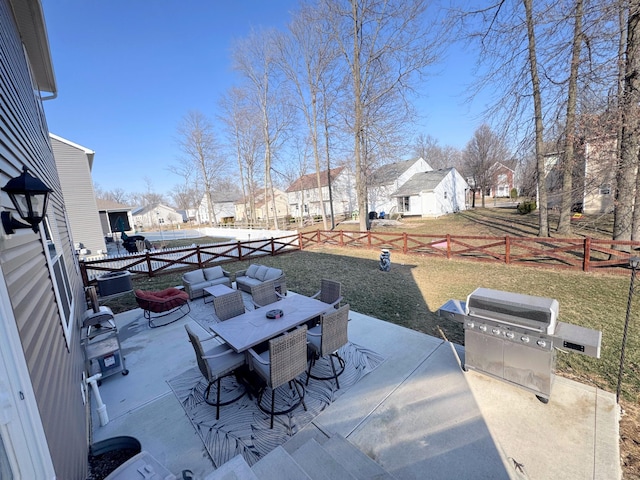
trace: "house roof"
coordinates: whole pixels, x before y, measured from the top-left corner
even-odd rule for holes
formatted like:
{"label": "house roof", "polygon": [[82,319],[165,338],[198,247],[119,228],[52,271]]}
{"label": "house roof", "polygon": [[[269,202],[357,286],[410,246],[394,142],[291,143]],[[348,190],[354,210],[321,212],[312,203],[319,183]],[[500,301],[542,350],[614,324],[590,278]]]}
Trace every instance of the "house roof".
{"label": "house roof", "polygon": [[89,164],[89,169],[92,170],[93,162],[95,153],[94,151],[73,142],[64,138],[59,136],[52,133],[49,133],[50,138],[54,139],[60,142],[82,151],[87,157]]}
{"label": "house roof", "polygon": [[41,2],[38,0],[10,0],[11,6],[20,35],[22,41],[26,49],[32,70],[39,90],[41,91],[53,93],[54,97],[57,93],[57,89],[53,67],[51,59],[48,37]]}
{"label": "house roof", "polygon": [[[288,193],[307,190],[317,189],[317,183],[316,172],[299,177],[289,186],[286,191]],[[331,169],[331,181],[333,182],[338,175],[346,168],[342,166]],[[321,183],[321,187],[328,186],[327,170],[325,170],[320,173]]]}
{"label": "house roof", "polygon": [[111,200],[100,199],[96,199],[97,206],[99,211],[128,211],[132,208],[127,206]]}
{"label": "house roof", "polygon": [[152,204],[140,207],[133,208],[132,215],[137,216],[146,214],[160,208],[178,213],[174,208],[162,204],[156,203],[157,204]]}
{"label": "house roof", "polygon": [[449,173],[455,169],[451,168],[424,172],[420,172],[415,174],[395,192],[390,195],[394,197],[410,196],[419,194],[420,192],[431,191],[436,188]]}
{"label": "house roof", "polygon": [[371,179],[372,185],[389,185],[396,181],[400,176],[417,162],[420,158],[414,158],[406,161],[396,162],[381,166],[372,173]]}

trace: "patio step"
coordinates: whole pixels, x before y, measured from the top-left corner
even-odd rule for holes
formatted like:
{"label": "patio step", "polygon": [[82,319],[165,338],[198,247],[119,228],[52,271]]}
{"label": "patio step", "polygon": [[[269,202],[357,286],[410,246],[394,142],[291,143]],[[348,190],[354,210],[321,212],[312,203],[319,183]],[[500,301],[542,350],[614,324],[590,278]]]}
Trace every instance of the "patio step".
{"label": "patio step", "polygon": [[358,480],[392,480],[395,478],[380,465],[342,436],[334,434],[321,446],[351,474]]}
{"label": "patio step", "polygon": [[241,455],[237,455],[210,474],[205,477],[204,480],[259,480],[259,479],[252,470]]}
{"label": "patio step", "polygon": [[291,457],[299,464],[312,480],[332,480],[336,479],[347,480],[357,480],[338,461],[317,442],[312,438],[291,454]]}
{"label": "patio step", "polygon": [[303,470],[299,464],[280,446],[273,450],[257,462],[251,467],[257,478],[261,480],[306,480],[310,478]]}

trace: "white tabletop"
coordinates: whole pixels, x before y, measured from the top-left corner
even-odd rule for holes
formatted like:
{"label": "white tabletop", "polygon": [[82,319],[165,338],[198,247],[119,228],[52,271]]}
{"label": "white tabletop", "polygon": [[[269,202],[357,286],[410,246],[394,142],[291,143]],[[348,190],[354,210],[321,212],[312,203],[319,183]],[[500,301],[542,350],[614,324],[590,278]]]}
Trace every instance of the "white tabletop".
{"label": "white tabletop", "polygon": [[[218,335],[237,352],[242,352],[308,321],[320,315],[332,307],[324,302],[301,295],[290,295],[279,301],[210,326],[211,330]],[[278,319],[266,319],[266,312],[275,309],[283,310],[284,315]]]}

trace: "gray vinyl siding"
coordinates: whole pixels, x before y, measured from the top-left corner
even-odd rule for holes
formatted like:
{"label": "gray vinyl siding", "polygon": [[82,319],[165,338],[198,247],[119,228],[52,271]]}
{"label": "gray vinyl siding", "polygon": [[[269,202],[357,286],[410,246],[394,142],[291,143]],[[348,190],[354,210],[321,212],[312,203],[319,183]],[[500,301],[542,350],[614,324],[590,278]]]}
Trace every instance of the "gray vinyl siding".
{"label": "gray vinyl siding", "polygon": [[71,228],[73,243],[81,243],[83,248],[88,250],[86,256],[92,256],[99,255],[98,250],[106,251],[106,247],[98,212],[87,154],[83,151],[72,145],[63,142],[55,138],[51,138],[51,143],[62,186],[68,220]]}
{"label": "gray vinyl siding", "polygon": [[[48,136],[47,128],[40,99],[35,95],[27,62],[10,8],[6,0],[0,0],[0,150],[0,184],[4,185],[10,178],[19,174],[24,164],[55,191],[50,198],[48,213],[59,233],[66,267],[75,303],[69,346],[64,333],[41,237],[28,229],[17,230],[12,236],[0,240],[0,260],[29,373],[57,478],[73,480],[86,478],[87,472],[88,431],[87,408],[82,401],[81,384],[84,361],[79,342],[80,333],[77,320],[86,308],[82,287],[65,219],[63,199]],[[2,209],[14,212],[8,197],[3,193],[0,197]]]}

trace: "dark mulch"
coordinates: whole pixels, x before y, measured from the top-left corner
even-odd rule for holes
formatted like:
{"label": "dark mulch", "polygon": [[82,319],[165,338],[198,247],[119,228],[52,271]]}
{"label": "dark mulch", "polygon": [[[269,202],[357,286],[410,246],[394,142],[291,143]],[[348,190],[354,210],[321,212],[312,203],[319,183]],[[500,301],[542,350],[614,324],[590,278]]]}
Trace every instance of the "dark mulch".
{"label": "dark mulch", "polygon": [[89,473],[86,480],[103,480],[118,467],[134,456],[139,453],[139,449],[125,448],[115,449],[95,456],[90,454],[88,458],[89,462]]}

